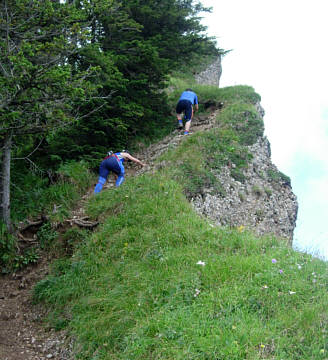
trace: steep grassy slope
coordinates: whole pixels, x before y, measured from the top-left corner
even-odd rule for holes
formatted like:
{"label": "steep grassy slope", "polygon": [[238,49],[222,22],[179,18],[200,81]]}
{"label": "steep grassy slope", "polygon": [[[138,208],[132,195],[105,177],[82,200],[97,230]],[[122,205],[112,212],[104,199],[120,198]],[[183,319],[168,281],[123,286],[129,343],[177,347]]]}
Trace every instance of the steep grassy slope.
{"label": "steep grassy slope", "polygon": [[168,165],[155,173],[127,179],[122,187],[104,191],[89,201],[88,214],[102,222],[97,232],[85,235],[83,241],[77,242],[72,258],[62,259],[54,264],[50,276],[35,287],[34,299],[49,306],[49,324],[57,329],[66,328],[75,340],[76,359],[161,359],[165,360],[208,359],[324,359],[328,356],[327,331],[328,279],[327,264],[308,255],[295,252],[281,240],[271,237],[257,238],[242,228],[217,228],[194,212],[184,194],[193,186],[197,192],[197,181],[206,181],[208,173],[198,157],[199,150],[215,144],[215,136],[208,134],[195,134],[183,140],[179,147],[164,156]]}

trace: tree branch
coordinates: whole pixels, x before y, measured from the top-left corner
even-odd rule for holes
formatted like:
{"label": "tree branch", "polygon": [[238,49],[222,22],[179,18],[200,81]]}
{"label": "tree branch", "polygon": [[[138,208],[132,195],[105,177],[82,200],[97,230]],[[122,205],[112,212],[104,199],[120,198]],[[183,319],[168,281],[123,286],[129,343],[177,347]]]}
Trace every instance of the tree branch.
{"label": "tree branch", "polygon": [[21,158],[14,158],[11,160],[27,160],[32,154],[33,156],[33,153],[37,151],[44,139],[43,137],[35,149],[29,154],[25,157]]}

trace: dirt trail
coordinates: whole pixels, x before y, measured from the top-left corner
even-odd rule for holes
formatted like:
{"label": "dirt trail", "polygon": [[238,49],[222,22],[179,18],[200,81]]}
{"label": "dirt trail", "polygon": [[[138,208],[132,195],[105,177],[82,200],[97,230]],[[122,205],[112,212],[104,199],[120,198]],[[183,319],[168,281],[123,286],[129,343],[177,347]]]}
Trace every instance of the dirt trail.
{"label": "dirt trail", "polygon": [[[53,260],[44,255],[37,265],[30,266],[14,274],[0,276],[0,360],[44,360],[48,359],[69,360],[70,356],[72,344],[68,343],[64,332],[56,332],[53,330],[47,330],[42,323],[42,319],[44,315],[44,309],[32,304],[31,297],[33,288],[37,282],[44,278],[48,273],[49,263]],[[147,163],[146,167],[141,169],[133,164],[127,166],[127,176],[137,175],[152,170],[154,161],[164,152],[170,147],[176,147],[185,138],[182,131],[175,130],[174,132],[159,142],[139,151],[135,156]],[[195,132],[212,128],[214,125],[216,116],[219,110],[216,110],[209,115],[195,116],[191,126],[191,132]],[[73,215],[80,217],[84,214],[83,204],[93,192],[91,188],[81,201]],[[109,181],[104,189],[114,186],[113,181]]]}
{"label": "dirt trail", "polygon": [[43,258],[37,266],[31,266],[13,275],[1,276],[0,282],[0,360],[17,360],[68,359],[70,346],[65,343],[65,334],[51,330],[47,331],[41,322],[43,315],[43,311],[31,303],[31,290],[36,283],[47,275],[48,263],[49,259]]}
{"label": "dirt trail", "polygon": [[[134,155],[143,161],[147,163],[147,167],[140,169],[140,166],[133,164],[132,163],[128,169],[127,167],[127,176],[132,175],[138,175],[142,173],[150,171],[154,169],[154,161],[161,155],[170,148],[175,148],[187,137],[183,134],[183,130],[175,130],[170,134],[159,142],[155,143],[133,155]],[[220,110],[218,109],[207,115],[203,115],[197,116],[193,119],[191,127],[191,134],[196,132],[201,131],[207,130],[215,126],[215,120],[217,115]]]}

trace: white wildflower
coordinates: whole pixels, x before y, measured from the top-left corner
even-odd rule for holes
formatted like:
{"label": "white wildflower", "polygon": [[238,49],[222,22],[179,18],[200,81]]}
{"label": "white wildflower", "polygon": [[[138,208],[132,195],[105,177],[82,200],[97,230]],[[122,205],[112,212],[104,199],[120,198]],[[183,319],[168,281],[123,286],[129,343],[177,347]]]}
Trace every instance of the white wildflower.
{"label": "white wildflower", "polygon": [[194,297],[196,297],[200,294],[200,290],[196,288],[195,290]]}
{"label": "white wildflower", "polygon": [[197,262],[197,265],[205,266],[205,262],[204,262],[200,260]]}

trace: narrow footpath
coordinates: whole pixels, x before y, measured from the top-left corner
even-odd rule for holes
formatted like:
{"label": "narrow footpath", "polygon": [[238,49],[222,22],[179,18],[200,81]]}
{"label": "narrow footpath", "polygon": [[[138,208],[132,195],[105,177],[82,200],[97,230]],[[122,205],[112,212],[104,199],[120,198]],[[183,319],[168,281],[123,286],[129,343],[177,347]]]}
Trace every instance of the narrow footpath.
{"label": "narrow footpath", "polygon": [[[72,348],[72,344],[67,338],[65,331],[55,331],[52,329],[48,329],[43,325],[42,320],[45,314],[45,309],[39,306],[34,305],[31,300],[31,294],[36,283],[47,276],[49,269],[49,265],[52,260],[45,253],[36,265],[31,265],[20,271],[13,274],[0,276],[0,360],[44,360],[48,359],[69,360]],[[146,167],[141,169],[133,164],[127,166],[127,176],[139,175],[145,172],[154,170],[154,161],[169,148],[176,147],[185,137],[181,131],[176,130],[159,142],[139,151],[136,155],[138,158],[147,163]],[[191,130],[192,133],[209,129],[214,126],[216,116],[219,110],[216,110],[209,115],[203,115],[195,116],[192,123]],[[83,204],[93,192],[91,188],[81,201],[72,216],[83,218],[84,212]],[[109,181],[104,189],[109,188],[114,185]]]}

